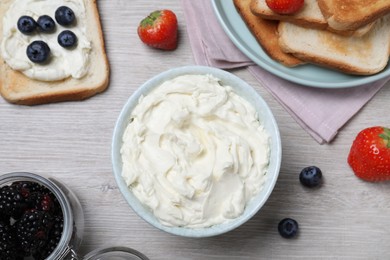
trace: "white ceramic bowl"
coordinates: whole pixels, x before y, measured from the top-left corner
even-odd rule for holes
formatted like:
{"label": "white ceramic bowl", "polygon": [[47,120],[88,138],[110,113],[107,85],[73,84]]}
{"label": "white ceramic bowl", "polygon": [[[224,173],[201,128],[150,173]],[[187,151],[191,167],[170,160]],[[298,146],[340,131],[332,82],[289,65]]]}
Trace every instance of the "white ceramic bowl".
{"label": "white ceramic bowl", "polygon": [[[191,237],[208,237],[222,234],[236,228],[244,223],[257,213],[267,200],[273,189],[277,180],[279,173],[282,153],[280,136],[277,124],[271,111],[266,103],[258,93],[250,86],[245,82],[236,76],[226,71],[210,67],[198,66],[186,66],[169,70],[158,75],[152,78],[139,87],[128,100],[124,106],[115,125],[112,143],[112,161],[114,174],[119,188],[124,197],[128,203],[137,214],[147,222],[161,230],[180,236]],[[170,227],[162,225],[150,210],[142,204],[138,200],[127,186],[121,175],[122,169],[122,162],[120,150],[122,145],[122,136],[129,122],[131,113],[134,108],[137,104],[140,96],[145,95],[165,81],[185,74],[209,74],[213,75],[221,80],[223,85],[228,85],[232,87],[236,93],[247,99],[258,111],[260,121],[264,124],[265,128],[270,136],[270,162],[266,181],[263,188],[247,205],[243,214],[237,218],[229,222],[205,228],[201,228],[195,229],[179,227]]]}

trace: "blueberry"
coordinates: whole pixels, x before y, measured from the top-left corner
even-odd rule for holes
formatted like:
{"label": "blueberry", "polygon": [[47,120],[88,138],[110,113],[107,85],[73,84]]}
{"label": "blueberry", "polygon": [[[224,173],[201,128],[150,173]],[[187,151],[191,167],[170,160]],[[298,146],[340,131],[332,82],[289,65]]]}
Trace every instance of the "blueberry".
{"label": "blueberry", "polygon": [[55,27],[55,23],[53,19],[49,16],[47,15],[43,15],[38,18],[37,23],[39,27],[42,32],[47,32],[49,33],[54,31]]}
{"label": "blueberry", "polygon": [[320,185],[322,181],[322,173],[320,169],[318,167],[314,166],[308,166],[310,167],[305,167],[301,172],[299,176],[300,181],[304,186],[312,188]]}
{"label": "blueberry", "polygon": [[30,60],[35,63],[44,63],[49,57],[50,53],[50,49],[48,45],[45,42],[41,41],[33,41],[27,48],[27,55]]}
{"label": "blueberry", "polygon": [[72,31],[66,30],[64,31],[62,31],[58,36],[57,40],[60,45],[65,48],[70,48],[76,45],[77,41],[77,37]]}
{"label": "blueberry", "polygon": [[66,26],[70,25],[74,22],[75,18],[75,14],[74,14],[73,10],[66,6],[62,6],[58,8],[55,13],[55,18],[57,22],[61,25]]}
{"label": "blueberry", "polygon": [[281,220],[278,225],[278,230],[280,235],[285,238],[292,238],[296,236],[298,232],[298,222],[293,219],[289,218],[285,218]]}
{"label": "blueberry", "polygon": [[36,29],[37,25],[37,24],[33,18],[29,16],[22,16],[18,19],[17,26],[18,28],[20,32],[21,32],[24,34],[31,34]]}

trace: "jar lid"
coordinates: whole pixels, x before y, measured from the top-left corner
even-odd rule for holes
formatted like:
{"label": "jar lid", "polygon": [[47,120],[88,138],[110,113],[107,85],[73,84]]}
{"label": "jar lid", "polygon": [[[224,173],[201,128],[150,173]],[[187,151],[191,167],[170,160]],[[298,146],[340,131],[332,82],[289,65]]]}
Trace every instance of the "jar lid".
{"label": "jar lid", "polygon": [[146,256],[139,252],[133,249],[125,247],[109,247],[111,248],[98,249],[91,252],[82,258],[84,260],[149,260]]}

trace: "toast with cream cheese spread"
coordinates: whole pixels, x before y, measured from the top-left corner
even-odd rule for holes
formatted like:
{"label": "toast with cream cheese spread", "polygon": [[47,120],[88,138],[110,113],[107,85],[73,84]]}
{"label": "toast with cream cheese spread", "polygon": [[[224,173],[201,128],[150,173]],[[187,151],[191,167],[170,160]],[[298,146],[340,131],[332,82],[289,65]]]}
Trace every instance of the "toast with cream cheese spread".
{"label": "toast with cream cheese spread", "polygon": [[[8,102],[26,105],[34,105],[54,102],[83,100],[103,91],[107,88],[109,81],[109,66],[105,48],[99,13],[96,0],[2,0],[0,7],[0,93]],[[45,32],[39,25],[30,33],[22,32],[18,25],[21,16],[29,16],[36,22],[43,15],[50,16],[55,22],[55,29],[51,32]],[[43,62],[32,61],[31,57],[37,49],[30,49],[27,56],[27,50],[35,42],[46,43],[50,51],[47,59]],[[60,6],[65,6],[72,10],[75,20],[72,24],[63,24],[56,19],[57,11]],[[63,31],[72,31],[76,37],[76,43],[72,47],[60,46],[58,38]],[[70,40],[66,36],[63,41]]]}

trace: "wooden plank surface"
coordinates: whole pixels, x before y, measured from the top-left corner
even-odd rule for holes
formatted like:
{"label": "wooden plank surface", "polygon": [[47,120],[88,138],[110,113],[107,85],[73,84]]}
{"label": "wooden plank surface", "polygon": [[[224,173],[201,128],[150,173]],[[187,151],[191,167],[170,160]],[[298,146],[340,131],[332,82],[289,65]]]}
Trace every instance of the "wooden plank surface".
{"label": "wooden plank surface", "polygon": [[[0,98],[0,168],[2,173],[17,171],[28,171],[55,178],[70,187],[79,197],[85,212],[85,233],[80,253],[84,254],[96,248],[118,245],[131,247],[144,253],[151,259],[208,259],[212,260],[255,259],[390,259],[390,187],[388,183],[376,184],[362,182],[355,177],[346,162],[349,148],[357,132],[366,127],[376,125],[390,125],[390,83],[385,86],[340,132],[336,139],[329,145],[319,145],[305,132],[266,90],[244,69],[233,71],[236,75],[245,80],[257,90],[269,104],[280,127],[283,147],[283,158],[279,180],[269,200],[261,211],[242,227],[218,237],[199,239],[181,238],[155,229],[138,217],[125,202],[116,185],[111,166],[111,139],[116,119],[123,105],[129,97],[140,85],[151,77],[170,68],[194,64],[185,26],[185,18],[179,0],[166,1],[124,0],[100,0],[99,4],[111,69],[111,83],[108,90],[102,94],[81,102],[69,102],[31,107],[12,105]],[[180,35],[179,48],[173,52],[164,52],[148,48],[139,41],[136,30],[140,20],[156,8],[170,8],[178,15]],[[325,179],[324,186],[316,190],[305,189],[299,184],[298,175],[302,167],[316,165],[322,169]],[[280,237],[277,231],[277,224],[283,217],[293,217],[300,223],[300,233],[297,239],[287,240]]]}

